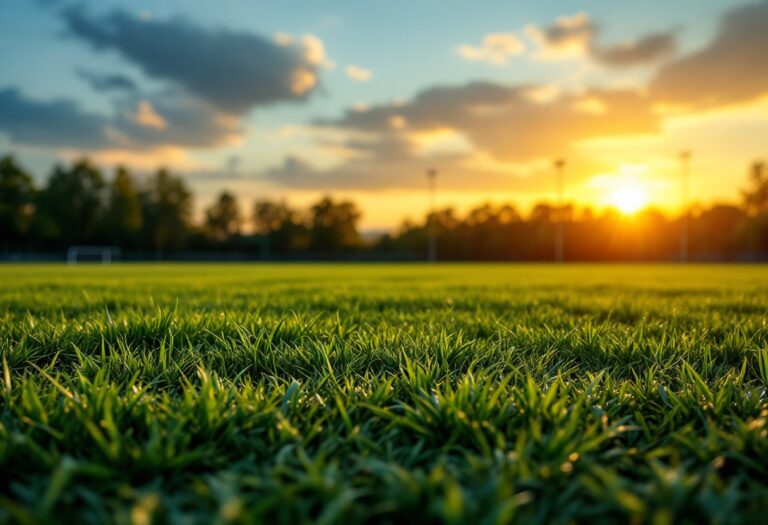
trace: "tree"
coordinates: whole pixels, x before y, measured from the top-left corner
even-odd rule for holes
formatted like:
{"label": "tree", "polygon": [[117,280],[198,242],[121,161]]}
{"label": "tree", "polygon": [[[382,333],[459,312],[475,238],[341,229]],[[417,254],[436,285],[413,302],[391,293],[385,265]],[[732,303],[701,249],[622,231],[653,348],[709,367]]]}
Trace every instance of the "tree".
{"label": "tree", "polygon": [[270,249],[282,253],[287,253],[295,250],[307,248],[309,244],[307,237],[307,230],[297,212],[291,208],[284,202],[276,202],[264,199],[255,203],[253,213],[253,222],[256,230],[261,236],[264,242],[262,249],[265,256],[269,254]]}
{"label": "tree", "polygon": [[12,156],[8,155],[0,159],[0,243],[19,243],[26,239],[31,226],[34,214],[35,189],[32,177],[20,167]]}
{"label": "tree", "polygon": [[762,161],[753,162],[750,172],[750,187],[742,192],[744,209],[749,215],[751,219],[743,229],[743,234],[752,250],[764,254],[768,253],[768,165]]}
{"label": "tree", "polygon": [[535,205],[530,214],[530,222],[537,224],[549,224],[554,223],[557,219],[557,210],[556,208],[544,203],[540,203]]}
{"label": "tree", "polygon": [[221,193],[217,201],[207,209],[205,227],[206,233],[216,240],[220,242],[224,241],[233,236],[239,234],[242,221],[237,200],[233,195],[225,191]]}
{"label": "tree", "polygon": [[753,163],[750,172],[750,187],[742,192],[743,194],[744,207],[749,214],[754,215],[768,212],[768,165],[762,161],[757,161]]}
{"label": "tree", "polygon": [[253,221],[257,232],[263,235],[269,235],[285,227],[286,224],[295,222],[296,218],[296,212],[290,208],[285,202],[274,202],[266,199],[255,202],[253,216]]}
{"label": "tree", "polygon": [[691,225],[691,252],[707,259],[713,259],[732,258],[737,254],[740,229],[745,224],[747,217],[743,209],[730,205],[715,205],[703,211]]}
{"label": "tree", "polygon": [[150,180],[146,188],[141,195],[144,229],[146,237],[159,258],[164,252],[180,249],[189,230],[192,210],[192,195],[181,178],[172,176],[166,169],[161,169]]}
{"label": "tree", "polygon": [[108,189],[106,217],[104,221],[104,236],[110,243],[125,247],[136,245],[143,221],[141,201],[139,196],[139,192],[131,175],[125,168],[119,167],[114,178],[109,185]]}
{"label": "tree", "polygon": [[104,218],[106,200],[105,183],[100,171],[86,160],[77,161],[68,169],[61,166],[56,166],[46,186],[39,195],[38,204],[40,211],[44,237],[55,244],[66,246],[74,244],[87,244],[101,241],[98,237],[100,221]]}
{"label": "tree", "polygon": [[311,236],[313,249],[323,252],[332,252],[342,249],[355,247],[361,245],[361,239],[357,227],[361,214],[353,202],[349,201],[335,202],[329,197],[325,197],[311,207]]}

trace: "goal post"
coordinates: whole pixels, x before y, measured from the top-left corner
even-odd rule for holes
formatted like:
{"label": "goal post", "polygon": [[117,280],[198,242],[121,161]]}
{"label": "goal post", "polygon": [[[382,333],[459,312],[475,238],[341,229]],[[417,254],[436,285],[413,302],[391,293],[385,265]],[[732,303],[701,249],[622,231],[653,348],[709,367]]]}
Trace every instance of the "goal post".
{"label": "goal post", "polygon": [[99,262],[103,264],[109,264],[114,260],[119,259],[120,255],[120,248],[109,246],[70,246],[67,251],[67,263],[73,265],[82,262]]}

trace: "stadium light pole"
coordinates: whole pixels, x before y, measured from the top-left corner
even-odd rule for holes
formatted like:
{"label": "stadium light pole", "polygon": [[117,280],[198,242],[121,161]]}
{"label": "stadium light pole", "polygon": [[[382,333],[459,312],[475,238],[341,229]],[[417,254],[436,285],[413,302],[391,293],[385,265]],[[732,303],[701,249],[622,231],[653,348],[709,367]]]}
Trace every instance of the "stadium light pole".
{"label": "stadium light pole", "polygon": [[557,219],[555,237],[555,263],[563,263],[564,259],[564,178],[565,159],[560,158],[554,161],[554,165],[556,172],[557,212]]}
{"label": "stadium light pole", "polygon": [[689,171],[691,152],[687,150],[684,150],[679,153],[680,165],[681,187],[681,207],[682,211],[680,233],[680,253],[679,255],[681,263],[687,263],[689,258],[689,221],[688,216],[689,212],[688,208],[689,192],[689,180],[690,176]]}
{"label": "stadium light pole", "polygon": [[436,185],[437,170],[433,168],[429,168],[426,173],[428,182],[429,200],[429,211],[427,229],[428,227],[427,252],[427,257],[428,261],[433,263],[437,261],[437,243],[435,227]]}

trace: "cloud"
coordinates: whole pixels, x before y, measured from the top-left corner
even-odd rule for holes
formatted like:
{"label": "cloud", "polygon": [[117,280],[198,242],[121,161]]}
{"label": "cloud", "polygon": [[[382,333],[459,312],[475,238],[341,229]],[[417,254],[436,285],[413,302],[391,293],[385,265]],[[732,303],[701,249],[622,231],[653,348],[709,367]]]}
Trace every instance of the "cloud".
{"label": "cloud", "polygon": [[210,148],[235,142],[244,132],[238,118],[222,112],[206,101],[187,96],[182,93],[168,91],[152,94],[146,94],[133,96],[119,102],[116,109],[116,116],[111,119],[111,129],[117,131],[116,143],[128,149],[145,147],[169,146],[195,148]]}
{"label": "cloud", "polygon": [[324,49],[321,40],[310,36],[278,42],[252,33],[223,30],[207,30],[182,19],[157,20],[135,17],[117,9],[104,17],[93,17],[80,8],[71,8],[63,11],[63,18],[71,35],[90,43],[96,50],[113,50],[138,67],[149,77],[170,82],[222,110],[234,114],[242,113],[255,106],[305,99],[319,84],[318,74],[325,60]]}
{"label": "cloud", "polygon": [[78,70],[77,75],[88,83],[91,88],[99,92],[133,92],[137,91],[137,84],[130,78],[121,74],[103,74],[82,70]]}
{"label": "cloud", "polygon": [[269,168],[263,172],[263,177],[267,179],[277,181],[283,186],[291,187],[297,185],[303,186],[311,183],[312,179],[318,178],[318,171],[309,163],[297,156],[293,155],[289,155],[284,158],[282,164]]}
{"label": "cloud", "polygon": [[676,34],[670,31],[650,34],[636,40],[605,47],[593,46],[591,53],[594,58],[605,65],[616,67],[625,67],[657,61],[675,53],[677,46]]}
{"label": "cloud", "polygon": [[79,6],[61,12],[70,34],[99,50],[116,52],[152,80],[160,81],[161,89],[150,92],[141,89],[133,79],[125,75],[80,70],[76,73],[97,92],[111,94],[112,112],[91,113],[71,100],[34,100],[13,88],[0,89],[0,131],[16,144],[55,148],[61,151],[86,151],[93,156],[101,154],[113,157],[124,154],[129,158],[152,158],[141,152],[176,151],[185,148],[202,149],[231,144],[244,136],[243,116],[251,107],[307,98],[317,87],[319,70],[331,67],[321,40],[311,35],[293,36],[285,34],[269,39],[245,32],[204,29],[179,18],[160,20],[150,16],[135,17],[118,10],[104,16],[91,15]]}
{"label": "cloud", "polygon": [[345,72],[348,77],[353,80],[360,82],[367,82],[372,78],[373,74],[371,70],[359,67],[354,65],[351,65],[346,68]]}
{"label": "cloud", "polygon": [[650,89],[655,99],[668,104],[698,107],[705,107],[750,101],[768,93],[768,68],[766,62],[768,55],[768,0],[732,8],[723,15],[718,32],[710,44],[704,48],[670,63],[661,69],[651,84]]}
{"label": "cloud", "polygon": [[508,86],[487,82],[474,82],[457,86],[437,86],[418,93],[412,101],[401,104],[389,104],[374,106],[366,111],[348,110],[341,119],[320,121],[320,125],[344,128],[361,132],[383,134],[395,132],[405,134],[446,129],[459,131],[479,150],[506,161],[525,161],[553,155],[566,150],[576,141],[601,137],[646,134],[656,132],[660,125],[648,99],[639,92],[626,90],[591,89],[579,94],[560,93],[541,99],[542,86]]}
{"label": "cloud", "polygon": [[326,57],[324,45],[321,39],[311,34],[307,34],[297,37],[287,33],[280,32],[275,35],[274,41],[279,45],[286,48],[297,47],[303,50],[303,55],[306,61],[314,66],[322,66],[329,69],[333,69],[334,65],[330,59]]}
{"label": "cloud", "polygon": [[[457,150],[422,156],[414,156],[410,146],[406,145],[403,154],[385,157],[384,152],[374,153],[369,157],[354,157],[347,161],[334,166],[319,167],[302,156],[288,155],[280,163],[250,176],[268,181],[278,187],[308,191],[385,191],[424,190],[426,185],[425,173],[428,168],[437,168],[439,172],[439,185],[442,190],[464,194],[468,192],[502,192],[540,190],[542,176],[551,176],[551,160],[522,163],[500,162],[482,153]],[[579,172],[591,174],[609,169],[609,166],[596,163],[575,152],[569,158],[569,163],[578,167]]]}
{"label": "cloud", "polygon": [[[366,159],[354,159],[334,167],[319,168],[299,156],[287,156],[282,163],[267,169],[259,174],[260,178],[265,179],[281,187],[303,190],[322,191],[355,190],[369,191],[415,189],[423,189],[425,185],[424,175],[426,167],[432,165],[421,159],[410,157],[383,158],[374,162]],[[470,166],[464,166],[461,162],[465,157],[436,157],[429,160],[442,165],[450,164],[451,168],[440,171],[440,185],[442,189],[467,190],[467,180],[472,179],[472,191],[491,190],[509,186],[510,182],[515,181],[515,174]]]}
{"label": "cloud", "polygon": [[243,130],[236,118],[220,112],[207,102],[187,96],[182,93],[163,92],[152,95],[132,95],[118,102],[114,116],[106,116],[85,111],[73,101],[60,99],[49,101],[41,101],[28,98],[15,88],[0,89],[0,133],[4,133],[16,144],[56,148],[78,149],[92,151],[103,149],[138,150],[144,148],[157,148],[178,147],[203,148],[230,143],[242,134]]}
{"label": "cloud", "polygon": [[507,63],[509,58],[523,54],[526,49],[524,42],[513,33],[491,33],[484,36],[481,45],[476,47],[467,44],[459,46],[458,51],[463,58],[470,61],[485,61],[495,65],[503,65]]}
{"label": "cloud", "polygon": [[596,40],[600,32],[600,26],[592,21],[586,13],[582,12],[574,15],[559,18],[550,26],[543,28],[532,25],[525,27],[525,34],[538,45],[539,49],[535,56],[544,60],[557,60],[570,58],[589,57],[607,66],[614,67],[627,67],[651,63],[674,54],[677,44],[675,31],[659,32],[642,36],[638,39],[612,45],[599,45]]}
{"label": "cloud", "polygon": [[[146,148],[138,150],[111,149],[92,151],[88,153],[88,158],[97,165],[108,166],[129,166],[134,169],[145,171],[152,171],[160,167],[171,167],[175,170],[194,171],[204,170],[207,166],[198,159],[192,157],[187,149],[170,146],[161,146],[150,149]],[[82,157],[82,151],[77,149],[63,149],[58,152],[59,157],[73,161]]]}
{"label": "cloud", "polygon": [[168,126],[166,120],[159,114],[156,111],[150,102],[145,100],[139,102],[136,112],[128,115],[129,119],[142,126],[155,129],[164,129]]}
{"label": "cloud", "polygon": [[661,126],[646,96],[633,90],[592,89],[581,93],[561,93],[547,86],[531,85],[510,86],[489,82],[473,82],[464,85],[432,87],[421,92],[409,101],[371,106],[367,110],[349,109],[341,118],[317,121],[315,125],[328,131],[316,133],[319,146],[348,152],[337,165],[318,169],[301,156],[287,156],[283,163],[264,171],[264,177],[284,187],[318,190],[343,189],[401,189],[423,187],[423,173],[426,166],[442,166],[441,175],[445,187],[466,188],[469,180],[474,188],[496,189],[519,183],[516,176],[541,171],[541,165],[550,166],[552,157],[565,154],[575,157],[580,143],[600,138],[636,136],[656,133]]}
{"label": "cloud", "polygon": [[597,33],[597,27],[585,12],[581,12],[574,15],[560,17],[551,26],[540,28],[534,25],[530,25],[525,28],[525,34],[539,46],[538,57],[544,59],[559,59],[585,55]]}
{"label": "cloud", "polygon": [[108,122],[100,116],[85,111],[72,101],[60,99],[43,102],[28,99],[15,88],[0,89],[0,133],[5,133],[14,143],[48,147],[95,148],[104,147],[110,143],[107,133]]}

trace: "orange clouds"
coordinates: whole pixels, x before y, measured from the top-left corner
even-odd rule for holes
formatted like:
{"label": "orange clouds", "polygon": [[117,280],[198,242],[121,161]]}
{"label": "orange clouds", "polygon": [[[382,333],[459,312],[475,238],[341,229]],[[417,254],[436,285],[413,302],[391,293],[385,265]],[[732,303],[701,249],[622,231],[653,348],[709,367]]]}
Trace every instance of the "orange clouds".
{"label": "orange clouds", "polygon": [[[193,171],[203,169],[205,165],[192,158],[187,150],[177,147],[167,146],[143,151],[135,151],[116,149],[107,149],[89,153],[89,159],[98,165],[113,166],[130,166],[135,169],[153,171],[162,166],[171,167],[175,170],[184,170]],[[60,152],[62,157],[72,161],[82,157],[82,151],[65,149]]]}
{"label": "orange clouds", "polygon": [[143,100],[139,102],[136,112],[128,115],[130,119],[141,126],[156,129],[165,129],[167,125],[166,121],[162,116],[157,113],[152,105],[149,101]]}
{"label": "orange clouds", "polygon": [[540,91],[531,86],[519,87],[477,82],[458,86],[440,86],[421,92],[411,101],[400,106],[390,105],[376,106],[365,112],[349,112],[340,120],[327,122],[329,126],[369,132],[384,133],[392,129],[407,134],[448,128],[461,132],[474,147],[503,160],[525,161],[566,151],[574,141],[604,136],[643,134],[657,131],[659,123],[646,96],[630,90],[590,90],[581,95],[557,94],[531,99],[531,94]]}

